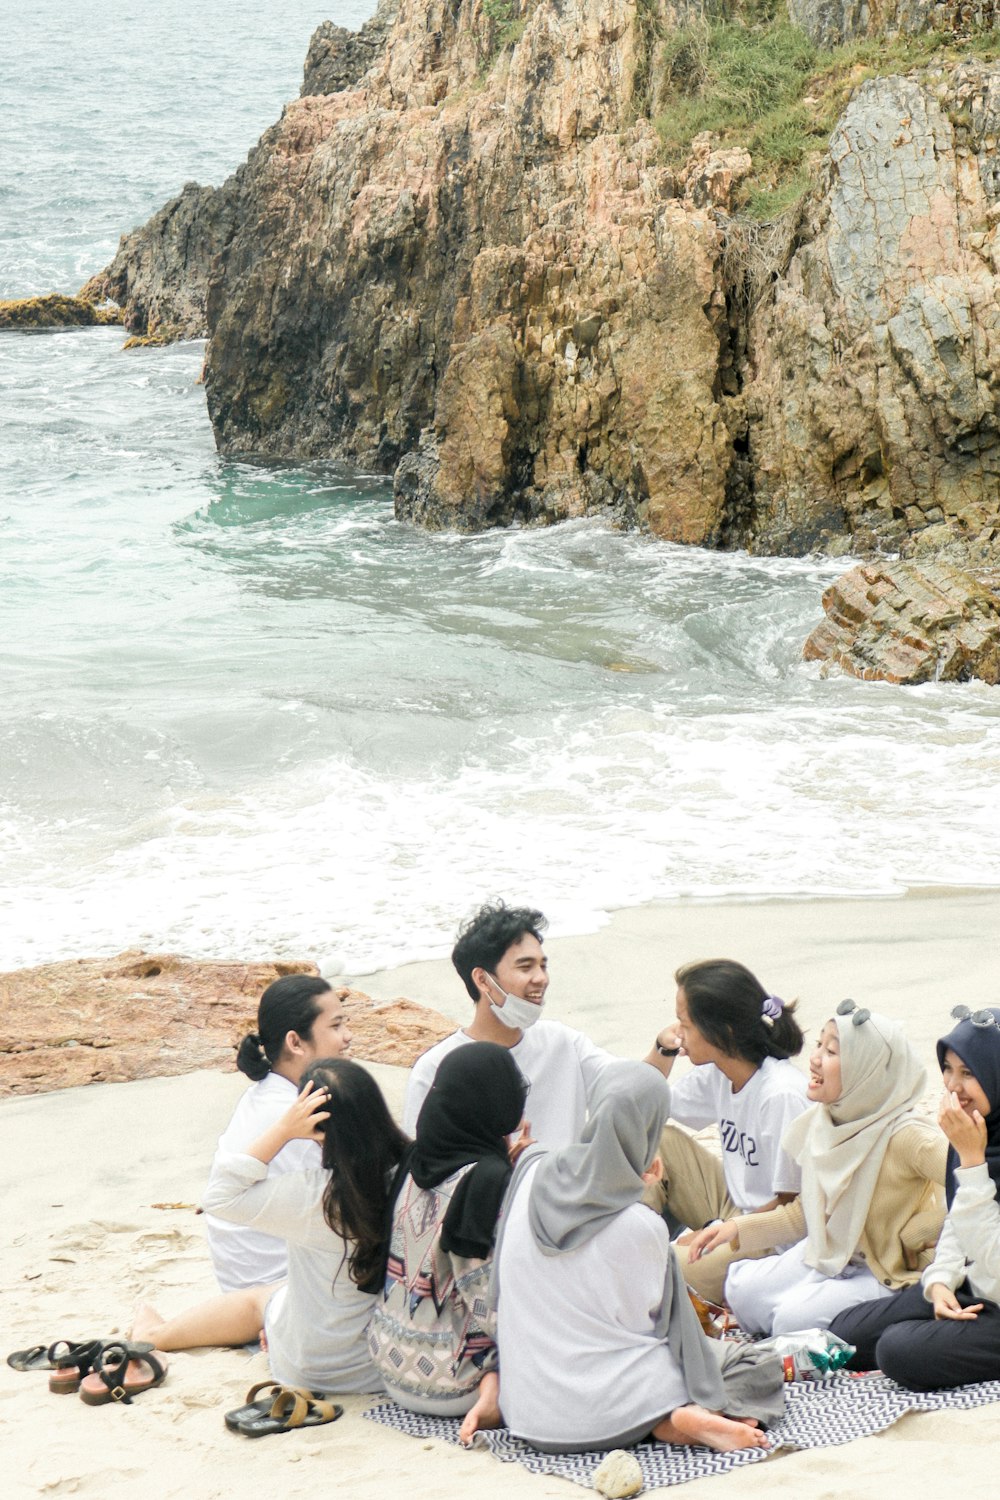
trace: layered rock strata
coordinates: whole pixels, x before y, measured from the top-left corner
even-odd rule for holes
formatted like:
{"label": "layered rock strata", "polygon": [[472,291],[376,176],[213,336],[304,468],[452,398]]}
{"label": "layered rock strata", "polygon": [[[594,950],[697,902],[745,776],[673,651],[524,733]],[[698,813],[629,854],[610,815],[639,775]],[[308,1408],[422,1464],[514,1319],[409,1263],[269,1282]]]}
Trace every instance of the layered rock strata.
{"label": "layered rock strata", "polygon": [[992,685],[1000,684],[1000,575],[987,584],[945,563],[932,563],[921,568],[905,563],[856,566],[833,584],[822,596],[827,619],[812,632],[804,647],[803,658],[838,667],[851,676],[900,684],[965,681],[974,677]]}
{"label": "layered rock strata", "polygon": [[[176,1075],[201,1068],[234,1068],[234,1049],[243,1035],[255,1029],[258,997],[269,983],[287,973],[317,973],[310,963],[222,963],[129,951],[110,959],[80,959],[0,974],[0,1096],[38,1093],[92,1083]],[[353,1034],[352,1055],[359,1060],[409,1066],[424,1049],[454,1031],[454,1024],[438,1013],[402,998],[380,1005],[358,990],[339,989]]]}

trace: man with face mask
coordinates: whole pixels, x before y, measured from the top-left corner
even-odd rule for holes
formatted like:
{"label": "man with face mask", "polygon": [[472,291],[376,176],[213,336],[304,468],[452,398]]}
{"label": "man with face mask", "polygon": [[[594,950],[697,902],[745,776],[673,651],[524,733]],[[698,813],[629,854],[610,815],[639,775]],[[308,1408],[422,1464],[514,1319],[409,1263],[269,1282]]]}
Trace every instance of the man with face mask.
{"label": "man with face mask", "polygon": [[[403,1128],[412,1136],[422,1104],[444,1055],[467,1042],[488,1041],[510,1048],[531,1090],[525,1106],[532,1138],[548,1149],[557,1150],[578,1140],[586,1119],[588,1099],[598,1075],[614,1058],[582,1033],[542,1015],[549,979],[542,941],[547,919],[536,909],[508,907],[500,902],[483,906],[462,928],[451,958],[476,1008],[472,1023],[431,1048],[418,1059],[411,1072],[404,1109]],[[646,1060],[666,1074],[673,1059],[659,1038]]]}

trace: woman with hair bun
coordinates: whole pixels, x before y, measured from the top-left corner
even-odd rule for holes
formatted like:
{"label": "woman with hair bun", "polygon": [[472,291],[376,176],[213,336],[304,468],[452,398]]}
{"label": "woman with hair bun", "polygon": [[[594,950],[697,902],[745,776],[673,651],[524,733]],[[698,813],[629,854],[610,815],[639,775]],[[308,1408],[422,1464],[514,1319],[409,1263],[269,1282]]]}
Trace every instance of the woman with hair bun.
{"label": "woman with hair bun", "polygon": [[[295,1101],[303,1071],[319,1058],[348,1056],[351,1038],[340,1000],[326,980],[316,975],[291,974],[274,981],[263,993],[258,1007],[257,1031],[244,1037],[237,1051],[237,1068],[253,1081],[240,1100],[218,1146],[216,1161],[220,1153],[243,1152],[286,1112]],[[206,1235],[218,1286],[224,1292],[277,1283],[287,1275],[287,1251],[284,1241],[272,1235],[205,1214]],[[319,1165],[319,1151],[312,1140],[289,1140],[269,1164],[268,1176]]]}
{"label": "woman with hair bun", "polygon": [[[789,1059],[800,1052],[805,1038],[794,1017],[795,1006],[769,993],[748,967],[729,959],[691,963],[676,970],[676,1032],[672,1043],[657,1046],[664,1058],[684,1054],[694,1066],[679,1082],[671,1078],[671,1122],[664,1128],[659,1154],[664,1170],[664,1182],[649,1189],[645,1201],[689,1229],[675,1243],[685,1279],[701,1296],[714,1303],[721,1303],[726,1273],[737,1252],[725,1244],[691,1259],[687,1253],[692,1236],[706,1225],[740,1214],[765,1212],[793,1199],[800,1189],[800,1167],[780,1146],[785,1131],[807,1107],[805,1078]],[[700,1145],[682,1126],[697,1130],[717,1124],[722,1144],[721,1159]]]}
{"label": "woman with hair bun", "polygon": [[889,1298],[899,1288],[917,1283],[942,1226],[946,1148],[942,1136],[918,1113],[928,1076],[897,1022],[846,1000],[824,1025],[810,1058],[809,1097],[813,1106],[790,1126],[782,1146],[803,1168],[800,1200],[767,1213],[740,1217],[706,1230],[690,1247],[691,1258],[726,1241],[770,1256],[767,1260],[738,1260],[730,1267],[724,1293],[743,1330],[752,1334],[782,1334],[829,1325],[847,1309]]}

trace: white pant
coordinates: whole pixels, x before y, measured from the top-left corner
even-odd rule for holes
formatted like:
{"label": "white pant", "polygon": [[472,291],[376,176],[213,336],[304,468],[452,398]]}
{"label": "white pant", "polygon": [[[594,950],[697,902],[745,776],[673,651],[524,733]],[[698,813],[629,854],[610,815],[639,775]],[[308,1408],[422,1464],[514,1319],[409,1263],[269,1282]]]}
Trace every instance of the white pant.
{"label": "white pant", "polygon": [[804,1261],[806,1242],[802,1241],[779,1255],[759,1260],[734,1261],[729,1269],[725,1285],[725,1298],[742,1328],[752,1335],[779,1335],[811,1328],[826,1328],[839,1313],[852,1306],[892,1295],[893,1289],[882,1285],[867,1267],[849,1265],[836,1277],[827,1277],[807,1266]]}

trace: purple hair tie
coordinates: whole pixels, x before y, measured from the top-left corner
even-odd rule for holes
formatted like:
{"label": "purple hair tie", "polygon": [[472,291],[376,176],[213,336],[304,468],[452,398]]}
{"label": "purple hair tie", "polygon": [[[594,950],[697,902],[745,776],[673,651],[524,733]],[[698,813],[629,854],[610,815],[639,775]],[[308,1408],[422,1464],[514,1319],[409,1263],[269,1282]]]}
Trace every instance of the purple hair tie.
{"label": "purple hair tie", "polygon": [[770,1027],[779,1019],[783,1011],[785,1002],[781,998],[774,995],[767,994],[762,1002],[761,1017],[764,1024]]}

